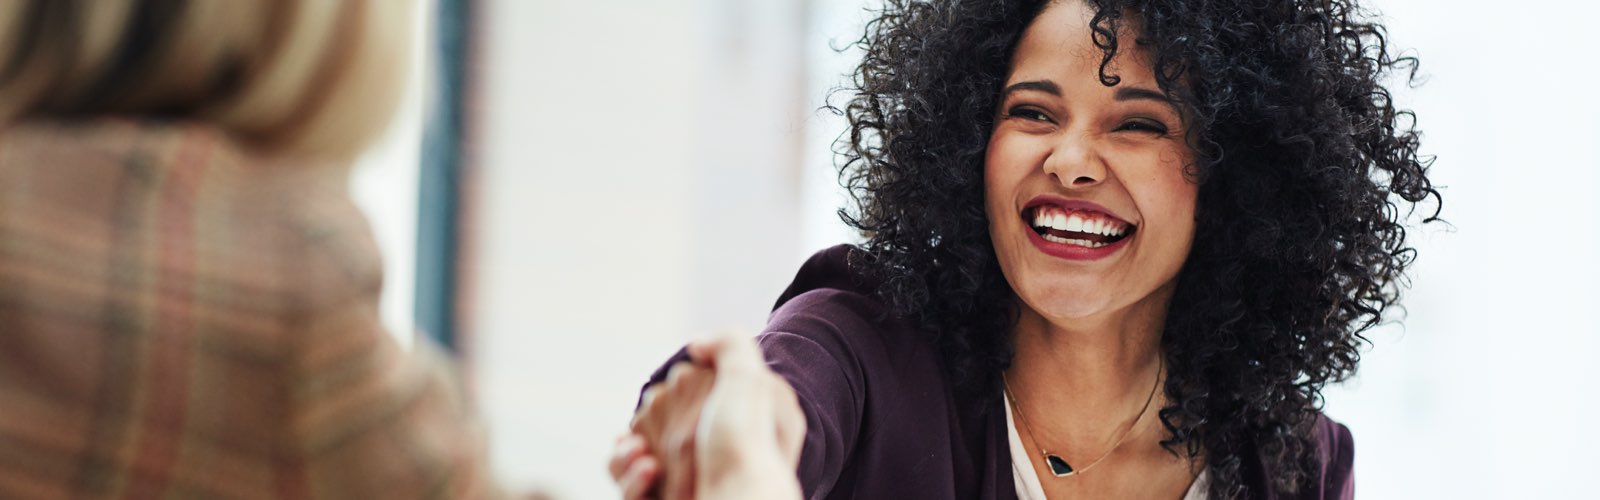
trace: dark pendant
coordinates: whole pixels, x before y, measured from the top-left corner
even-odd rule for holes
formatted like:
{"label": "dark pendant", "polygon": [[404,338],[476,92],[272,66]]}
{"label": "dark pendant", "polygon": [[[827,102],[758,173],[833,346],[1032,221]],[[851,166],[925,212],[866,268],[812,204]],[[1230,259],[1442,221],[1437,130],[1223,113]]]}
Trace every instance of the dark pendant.
{"label": "dark pendant", "polygon": [[1056,455],[1051,454],[1047,454],[1045,458],[1053,474],[1057,477],[1064,477],[1070,475],[1074,472],[1071,466],[1062,458]]}

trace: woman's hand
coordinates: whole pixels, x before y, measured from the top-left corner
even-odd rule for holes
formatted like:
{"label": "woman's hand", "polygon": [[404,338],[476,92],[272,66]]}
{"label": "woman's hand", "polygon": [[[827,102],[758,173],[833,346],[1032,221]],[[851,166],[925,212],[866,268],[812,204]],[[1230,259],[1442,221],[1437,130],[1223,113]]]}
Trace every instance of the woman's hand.
{"label": "woman's hand", "polygon": [[615,448],[610,467],[611,474],[623,491],[623,498],[630,500],[646,499],[685,500],[695,498],[695,435],[703,405],[710,390],[714,375],[710,369],[683,362],[673,366],[664,381],[648,388],[644,394],[642,403],[631,424],[630,434],[620,438]]}
{"label": "woman's hand", "polygon": [[655,497],[655,488],[660,472],[660,463],[649,451],[649,445],[642,436],[630,432],[618,438],[613,448],[613,454],[609,464],[609,470],[612,477],[622,491],[622,498],[626,500],[642,500]]}
{"label": "woman's hand", "polygon": [[807,425],[792,387],[769,369],[752,339],[731,337],[690,343],[688,350],[694,364],[681,363],[671,369],[665,382],[647,389],[629,434],[618,439],[609,468],[627,500],[662,498],[741,499],[746,498],[799,498],[800,492],[795,475]]}
{"label": "woman's hand", "polygon": [[687,351],[697,365],[713,367],[716,379],[700,417],[695,450],[697,465],[696,483],[702,499],[770,498],[774,499],[801,498],[796,471],[806,429],[806,422],[792,387],[768,367],[753,339],[746,337],[727,337],[691,343]]}

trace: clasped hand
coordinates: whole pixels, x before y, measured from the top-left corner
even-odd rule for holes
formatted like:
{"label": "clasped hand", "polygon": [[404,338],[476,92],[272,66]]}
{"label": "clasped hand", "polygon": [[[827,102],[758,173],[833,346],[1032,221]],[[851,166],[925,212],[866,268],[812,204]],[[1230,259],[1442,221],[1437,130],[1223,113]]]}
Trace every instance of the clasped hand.
{"label": "clasped hand", "polygon": [[647,388],[628,432],[617,440],[610,463],[610,474],[622,489],[623,499],[708,500],[756,498],[799,499],[800,493],[795,473],[807,424],[791,386],[767,366],[754,340],[747,338],[727,337],[690,343],[687,350],[692,361],[675,364],[664,381]]}

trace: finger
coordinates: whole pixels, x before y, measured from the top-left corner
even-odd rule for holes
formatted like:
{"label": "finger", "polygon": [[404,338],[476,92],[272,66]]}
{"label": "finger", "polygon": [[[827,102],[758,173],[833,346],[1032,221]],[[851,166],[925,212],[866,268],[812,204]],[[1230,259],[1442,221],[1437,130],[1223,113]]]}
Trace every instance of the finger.
{"label": "finger", "polygon": [[692,359],[698,364],[714,367],[720,371],[747,371],[766,370],[766,363],[754,338],[748,337],[723,337],[692,342],[686,348]]}
{"label": "finger", "polygon": [[667,479],[662,486],[671,486],[671,491],[663,491],[663,498],[692,499],[696,463],[694,459],[696,452],[696,443],[693,435],[681,435],[681,441],[677,442],[673,449],[676,460],[672,462],[673,466],[665,472]]}
{"label": "finger", "polygon": [[681,361],[674,364],[669,370],[664,382],[669,386],[675,386],[681,383],[682,378],[690,372],[694,367],[694,363]]}
{"label": "finger", "polygon": [[625,434],[616,441],[608,468],[613,481],[620,482],[632,463],[645,454],[646,450],[643,438],[635,434]]}
{"label": "finger", "polygon": [[715,370],[709,367],[705,367],[696,365],[691,365],[682,372],[677,381],[676,391],[681,393],[694,394],[704,390],[709,390],[710,386],[715,382],[716,376]]}
{"label": "finger", "polygon": [[660,392],[662,384],[658,383],[649,386],[644,390],[641,396],[639,405],[629,423],[630,430],[638,431],[639,418],[650,411],[653,401]]}
{"label": "finger", "polygon": [[677,381],[682,379],[684,375],[694,369],[694,362],[683,361],[672,363],[672,369],[667,370],[667,385],[674,385]]}
{"label": "finger", "polygon": [[796,464],[803,446],[808,424],[804,412],[800,407],[797,395],[782,377],[772,374],[766,380],[764,392],[771,396],[768,400],[770,415],[775,418],[777,443],[785,458]]}
{"label": "finger", "polygon": [[723,344],[732,340],[732,336],[719,336],[715,337],[694,340],[688,343],[685,350],[694,363],[704,366],[714,366],[714,358],[716,353],[721,349]]}
{"label": "finger", "polygon": [[662,384],[657,383],[651,385],[645,389],[641,396],[641,401],[639,406],[639,410],[641,412],[650,407],[653,401],[660,391]]}
{"label": "finger", "polygon": [[715,373],[711,369],[696,366],[684,371],[676,386],[671,388],[668,396],[683,404],[681,413],[677,413],[672,429],[664,432],[658,457],[665,465],[660,475],[658,490],[662,499],[692,499],[694,490],[696,433],[703,410],[704,399],[715,380]]}
{"label": "finger", "polygon": [[628,469],[620,483],[623,491],[623,498],[627,500],[644,500],[656,485],[660,470],[659,464],[653,457],[645,456],[634,462]]}
{"label": "finger", "polygon": [[803,413],[796,404],[791,403],[786,407],[780,409],[780,422],[778,430],[779,436],[779,445],[790,465],[797,465],[803,450],[808,424]]}
{"label": "finger", "polygon": [[735,330],[723,330],[709,336],[692,340],[686,345],[686,352],[695,364],[702,366],[711,367],[716,353],[723,348],[723,344],[742,339],[751,338],[751,336]]}

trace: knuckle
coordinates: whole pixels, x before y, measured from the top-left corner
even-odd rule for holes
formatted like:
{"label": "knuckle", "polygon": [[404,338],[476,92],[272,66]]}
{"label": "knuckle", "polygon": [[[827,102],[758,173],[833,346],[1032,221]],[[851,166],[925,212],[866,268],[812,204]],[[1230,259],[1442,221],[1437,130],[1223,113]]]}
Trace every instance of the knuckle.
{"label": "knuckle", "polygon": [[682,378],[687,375],[692,367],[690,363],[680,361],[674,364],[669,370],[666,379],[666,383],[670,385],[676,385],[680,383]]}
{"label": "knuckle", "polygon": [[676,453],[681,457],[693,457],[695,450],[695,444],[693,439],[682,439],[677,442],[674,445]]}

